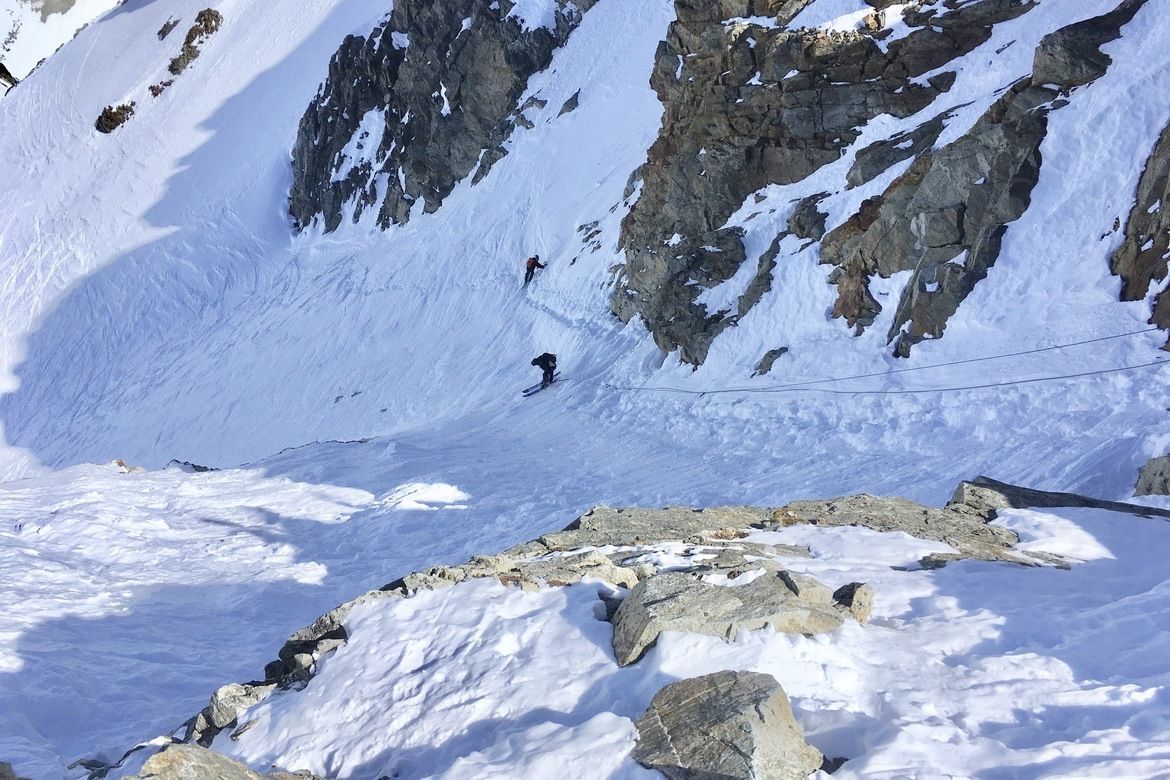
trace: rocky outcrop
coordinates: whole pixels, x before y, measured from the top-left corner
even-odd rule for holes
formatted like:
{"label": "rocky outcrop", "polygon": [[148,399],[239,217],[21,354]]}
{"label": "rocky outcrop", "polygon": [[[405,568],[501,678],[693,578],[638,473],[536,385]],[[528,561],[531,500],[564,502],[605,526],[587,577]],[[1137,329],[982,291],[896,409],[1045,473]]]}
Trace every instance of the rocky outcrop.
{"label": "rocky outcrop", "polygon": [[1112,62],[1110,55],[1101,51],[1101,46],[1120,37],[1122,27],[1130,21],[1147,0],[1123,0],[1113,11],[1065,27],[1044,37],[1035,51],[1032,78],[1033,83],[1054,85],[1066,89],[1087,84],[1103,76]]}
{"label": "rocky outcrop", "polygon": [[1126,0],[1112,12],[1063,28],[1045,37],[1034,55],[1033,75],[1017,83],[960,139],[936,151],[924,150],[906,172],[823,241],[821,261],[836,266],[830,278],[839,289],[833,314],[860,331],[871,325],[882,308],[868,288],[872,276],[887,278],[900,271],[913,271],[903,291],[886,338],[898,356],[907,357],[913,344],[942,336],[948,320],[997,259],[1006,227],[1026,211],[1042,165],[1040,146],[1047,132],[1047,114],[1067,104],[1062,95],[1103,75],[1110,60],[1098,47],[1117,37],[1145,0]]}
{"label": "rocky outcrop", "polygon": [[1092,508],[1113,512],[1148,517],[1170,518],[1170,510],[1127,503],[1093,498],[1076,494],[1039,490],[1012,485],[982,476],[960,483],[946,508],[964,512],[974,512],[982,517],[993,518],[998,510],[1009,508],[1057,508],[1061,507]]}
{"label": "rocky outcrop", "polygon": [[[1134,204],[1126,220],[1123,242],[1110,259],[1113,273],[1122,279],[1121,299],[1125,301],[1137,301],[1145,299],[1155,282],[1160,283],[1166,279],[1168,259],[1170,255],[1170,137],[1169,125],[1162,132],[1146,163],[1139,181]],[[1164,288],[1155,295],[1151,323],[1163,328],[1170,328],[1170,296]]]}
{"label": "rocky outcrop", "polygon": [[872,587],[864,583],[855,582],[839,587],[832,595],[833,603],[839,608],[845,611],[859,623],[863,624],[867,623],[872,612],[875,594]]}
{"label": "rocky outcrop", "polygon": [[518,14],[524,8],[512,0],[399,0],[386,20],[367,37],[348,36],[330,62],[327,79],[302,118],[293,152],[293,181],[288,208],[298,230],[319,218],[327,231],[336,230],[347,213],[356,221],[369,210],[377,210],[380,226],[407,222],[414,204],[421,201],[425,212],[435,212],[457,183],[470,175],[478,182],[505,153],[502,144],[524,119],[524,111],[544,101],[517,106],[530,76],[548,67],[554,50],[563,44],[596,0],[556,0],[554,27],[532,26]]}
{"label": "rocky outcrop", "polygon": [[[608,584],[600,591],[606,619],[614,624],[613,645],[617,664],[634,663],[667,629],[725,637],[768,626],[777,630],[811,635],[833,630],[849,619],[867,623],[876,597],[871,586],[858,582],[841,583],[835,588],[789,570],[783,560],[810,556],[807,548],[758,542],[747,538],[755,531],[775,530],[795,524],[866,527],[878,531],[898,531],[951,545],[956,552],[926,557],[922,566],[936,567],[961,557],[1033,565],[1042,563],[1064,565],[1061,559],[1012,549],[1018,539],[1011,531],[989,524],[998,509],[1021,506],[1093,506],[1111,510],[1170,516],[1170,512],[1076,496],[1021,488],[982,478],[961,485],[946,508],[936,509],[904,500],[861,495],[824,501],[800,501],[780,508],[742,507],[638,509],[595,508],[566,527],[492,556],[475,556],[463,565],[434,567],[409,574],[337,607],[290,636],[274,660],[265,666],[263,680],[223,686],[212,695],[207,706],[187,722],[184,742],[208,746],[220,732],[241,733],[251,726],[244,713],[276,691],[302,689],[316,673],[319,660],[348,642],[347,619],[353,608],[379,600],[409,598],[420,591],[453,587],[472,580],[490,578],[504,585],[526,589],[571,586],[586,579]],[[664,544],[674,560],[666,572],[659,567]],[[94,760],[96,771],[107,771],[111,765]]]}
{"label": "rocky outcrop", "polygon": [[169,746],[147,759],[139,774],[127,780],[317,780],[317,776],[305,771],[262,774],[252,770],[243,764],[207,749],[193,745],[176,744]]}
{"label": "rocky outcrop", "polygon": [[0,780],[25,780],[17,776],[11,764],[7,762],[0,762]]}
{"label": "rocky outcrop", "polygon": [[[780,255],[818,241],[821,262],[834,266],[829,278],[837,293],[832,315],[846,321],[858,335],[872,324],[883,308],[870,289],[872,279],[910,271],[885,338],[895,355],[906,357],[915,343],[941,337],[951,316],[997,260],[1005,230],[1026,211],[1040,173],[1048,113],[1065,105],[1067,93],[1102,76],[1112,62],[1101,46],[1118,37],[1146,0],[1124,0],[1112,10],[1045,35],[1033,56],[1033,73],[1005,91],[964,135],[939,149],[935,147],[955,108],[857,150],[844,182],[846,188],[865,186],[900,163],[910,167],[827,233],[807,198],[794,206],[788,226],[759,258],[745,256],[743,229],[728,220],[766,186],[798,183],[841,156],[870,120],[884,114],[900,119],[922,111],[955,82],[949,65],[989,40],[994,26],[1025,14],[1036,5],[1028,0],[980,0],[906,5],[880,2],[855,33],[783,29],[807,3],[678,0],[679,15],[657,53],[651,84],[665,106],[662,130],[638,176],[642,184],[639,199],[623,223],[624,266],[620,266],[611,305],[622,321],[641,318],[662,350],[677,350],[681,361],[700,365],[715,337],[737,322],[771,289],[772,272]],[[1165,278],[1166,231],[1151,243],[1161,219],[1154,197],[1142,197],[1148,215],[1135,208],[1127,242],[1114,261],[1130,295],[1144,294],[1149,278]],[[708,311],[701,292],[730,280],[745,262],[758,263],[752,282],[732,305]],[[1165,180],[1161,149],[1151,160],[1143,194],[1161,193]],[[1170,303],[1158,302],[1154,322],[1170,325]],[[893,13],[900,13],[905,35],[892,36]],[[781,248],[784,237],[802,239]]]}
{"label": "rocky outcrop", "polygon": [[[883,46],[888,12],[875,10],[864,28],[854,34],[782,29],[807,3],[678,1],[678,17],[658,51],[651,83],[665,106],[662,130],[639,174],[644,184],[639,199],[623,224],[622,246],[628,259],[612,300],[612,309],[623,321],[641,317],[663,350],[678,350],[682,361],[699,365],[716,335],[746,313],[760,296],[743,296],[735,310],[712,312],[696,300],[702,289],[726,282],[746,259],[740,229],[725,224],[750,194],[769,184],[793,184],[840,157],[868,121],[882,114],[905,118],[920,111],[953,82],[953,75],[938,70],[989,39],[993,24],[1019,16],[1034,7],[1031,2],[995,0],[905,10],[903,21],[915,30]],[[874,148],[855,173],[857,181],[892,163],[896,155]],[[921,149],[929,146],[934,126],[928,124],[910,141]],[[775,16],[775,25],[756,24],[747,17]]]}
{"label": "rocky outcrop", "polygon": [[771,626],[775,631],[811,635],[832,631],[842,625],[843,618],[833,605],[831,591],[811,578],[789,572],[768,570],[743,585],[716,585],[684,572],[668,572],[655,575],[639,583],[622,602],[614,617],[613,648],[618,665],[624,666],[637,662],[663,631],[682,631],[734,639],[739,632]]}
{"label": "rocky outcrop", "polygon": [[[187,32],[180,52],[168,65],[169,72],[173,75],[178,76],[200,55],[203,43],[220,29],[223,23],[223,16],[215,9],[207,8],[198,12],[194,22]],[[160,29],[160,38],[165,37]]]}
{"label": "rocky outcrop", "polygon": [[129,120],[135,113],[136,103],[132,102],[115,106],[106,106],[95,122],[95,129],[104,134],[109,134]]}
{"label": "rocky outcrop", "polygon": [[987,524],[986,517],[967,511],[965,506],[938,510],[902,499],[882,498],[863,494],[824,501],[801,501],[773,511],[773,520],[780,525],[804,524],[838,526],[860,526],[883,532],[899,531],[921,538],[942,542],[956,549],[956,554],[934,555],[924,558],[921,565],[935,567],[957,558],[967,558],[1024,563],[1033,562],[1011,548],[1018,540],[1011,531]]}
{"label": "rocky outcrop", "polygon": [[1140,470],[1135,490],[1135,495],[1170,495],[1170,455],[1164,455],[1150,459]]}
{"label": "rocky outcrop", "polygon": [[637,721],[638,739],[632,754],[640,764],[677,780],[696,780],[712,778],[731,780],[803,780],[822,766],[824,756],[805,741],[803,731],[793,715],[789,700],[778,682],[770,674],[725,671],[672,683],[657,693],[645,714]]}

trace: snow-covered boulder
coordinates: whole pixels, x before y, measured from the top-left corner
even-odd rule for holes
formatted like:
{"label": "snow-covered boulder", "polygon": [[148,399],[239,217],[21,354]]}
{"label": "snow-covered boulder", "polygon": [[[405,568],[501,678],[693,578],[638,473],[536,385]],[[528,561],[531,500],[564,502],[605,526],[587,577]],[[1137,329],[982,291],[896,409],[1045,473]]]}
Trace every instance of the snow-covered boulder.
{"label": "snow-covered boulder", "polygon": [[776,573],[766,571],[743,585],[713,585],[685,572],[669,572],[658,574],[638,584],[618,609],[614,617],[613,647],[618,664],[624,666],[637,662],[663,631],[681,631],[733,638],[741,631],[771,626],[778,631],[810,635],[831,631],[843,623],[842,617],[832,606],[829,590],[815,580],[786,572]]}

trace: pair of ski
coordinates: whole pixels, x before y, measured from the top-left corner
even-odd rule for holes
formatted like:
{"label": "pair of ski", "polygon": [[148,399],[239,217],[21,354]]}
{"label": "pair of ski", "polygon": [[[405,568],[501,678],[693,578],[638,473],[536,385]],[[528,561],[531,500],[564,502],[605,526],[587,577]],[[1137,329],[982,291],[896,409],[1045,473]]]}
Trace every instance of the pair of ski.
{"label": "pair of ski", "polygon": [[[522,395],[525,397],[530,397],[534,395],[547,387],[551,386],[552,382],[546,385],[542,382],[522,390]],[[553,382],[556,382],[561,376],[560,372],[555,372],[553,378]]]}

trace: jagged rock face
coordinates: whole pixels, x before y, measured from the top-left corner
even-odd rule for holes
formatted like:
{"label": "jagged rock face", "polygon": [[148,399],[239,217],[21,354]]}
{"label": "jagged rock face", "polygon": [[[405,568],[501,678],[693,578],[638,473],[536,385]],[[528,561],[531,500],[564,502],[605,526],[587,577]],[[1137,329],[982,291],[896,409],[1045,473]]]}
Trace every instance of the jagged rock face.
{"label": "jagged rock face", "polygon": [[825,238],[821,261],[838,266],[832,277],[839,289],[834,314],[860,329],[872,324],[881,308],[867,286],[873,275],[885,277],[908,269],[915,273],[904,289],[887,339],[896,343],[896,354],[906,355],[911,344],[941,335],[949,317],[996,260],[1006,225],[1023,215],[1039,177],[1041,161],[1039,147],[1046,134],[1048,107],[1058,92],[1023,81],[1014,87],[961,139],[935,152],[925,152],[883,194],[872,219],[851,220]]}
{"label": "jagged rock face", "polygon": [[1041,172],[1040,146],[1046,135],[1048,113],[1067,105],[1060,95],[1103,75],[1111,59],[1099,51],[1101,45],[1117,37],[1145,0],[1126,0],[1114,11],[1058,30],[1043,39],[1034,56],[1033,76],[1014,85],[962,138],[937,151],[923,150],[911,167],[865,210],[829,235],[823,243],[821,261],[838,266],[831,278],[839,289],[834,314],[860,330],[871,324],[882,308],[869,291],[869,278],[910,270],[914,273],[903,290],[887,339],[898,356],[907,356],[912,345],[925,339],[941,337],[950,317],[996,261],[1007,225],[1022,216]]}
{"label": "jagged rock face", "polygon": [[639,738],[632,755],[639,763],[674,779],[720,778],[730,780],[801,780],[822,767],[823,755],[805,741],[803,731],[795,719],[788,698],[775,678],[768,674],[726,671],[671,683],[656,694],[647,712],[636,722]]}
{"label": "jagged rock face", "polygon": [[684,572],[668,572],[655,575],[639,583],[622,603],[614,616],[613,648],[618,665],[635,664],[663,631],[681,631],[733,638],[741,631],[754,630],[770,625],[777,631],[810,635],[831,631],[842,625],[844,619],[834,606],[831,590],[812,579],[784,571],[767,571],[744,585],[713,585]]}
{"label": "jagged rock face", "polygon": [[354,221],[369,209],[377,209],[381,227],[408,221],[413,204],[421,199],[426,212],[435,212],[457,183],[472,173],[476,182],[506,153],[502,146],[516,125],[526,121],[517,105],[531,75],[549,66],[553,51],[564,43],[596,0],[558,0],[554,27],[528,27],[514,12],[513,0],[397,0],[388,18],[367,37],[348,36],[331,61],[327,79],[302,118],[293,152],[293,181],[288,208],[299,230],[320,218],[328,232],[337,228],[351,208]]}
{"label": "jagged rock face", "polygon": [[[826,235],[813,195],[795,206],[787,227],[758,260],[753,279],[733,305],[713,312],[698,300],[703,290],[726,282],[747,262],[740,229],[727,220],[764,186],[797,183],[840,156],[866,122],[882,113],[904,118],[923,109],[955,82],[950,64],[988,40],[995,25],[1020,17],[1037,5],[1031,0],[985,0],[899,4],[873,0],[874,11],[855,34],[782,29],[807,3],[761,3],[678,0],[679,18],[658,50],[652,84],[665,106],[662,130],[639,174],[641,195],[623,225],[624,266],[612,300],[612,310],[625,321],[639,316],[664,351],[678,349],[681,361],[700,365],[715,337],[746,314],[771,288],[773,271],[788,236],[820,244],[820,260],[835,267],[828,278],[838,291],[833,313],[861,333],[883,310],[870,290],[871,279],[911,270],[886,337],[896,356],[907,356],[913,344],[941,336],[950,317],[998,258],[1006,227],[1023,215],[1039,177],[1048,114],[1066,105],[1065,94],[1104,75],[1111,62],[1101,45],[1116,38],[1146,0],[1124,0],[1111,11],[1045,35],[1034,54],[1033,75],[1012,86],[962,137],[939,149],[934,148],[953,112],[942,112],[913,129],[858,149],[843,186],[861,187],[899,163],[912,162],[905,172]],[[1131,299],[1143,298],[1150,280],[1166,278],[1166,233],[1159,207],[1167,182],[1167,141],[1152,156],[1124,246],[1113,261]],[[891,14],[897,12],[910,33],[887,43]],[[1170,301],[1159,301],[1153,322],[1170,325]],[[775,26],[748,23],[743,16],[776,15]]]}
{"label": "jagged rock face", "polygon": [[[641,172],[642,194],[623,225],[622,244],[627,256],[624,277],[613,293],[612,310],[625,321],[641,316],[662,349],[679,349],[682,361],[701,364],[715,335],[747,312],[769,287],[775,254],[761,258],[756,282],[735,310],[710,312],[694,301],[701,290],[728,280],[746,259],[739,229],[724,226],[748,195],[767,185],[796,183],[838,158],[869,120],[884,113],[903,118],[918,112],[953,83],[953,73],[938,73],[923,83],[913,80],[974,49],[990,37],[992,25],[1027,12],[1034,4],[1022,1],[988,0],[955,8],[907,10],[903,22],[918,29],[886,46],[880,44],[881,17],[873,14],[866,32],[842,33],[780,29],[808,3],[755,3],[678,1],[679,18],[658,50],[651,83],[665,106],[662,130]],[[897,161],[897,156],[874,150],[855,175],[863,181]],[[942,126],[938,118],[913,138],[917,149],[928,148]],[[777,15],[777,29],[730,19],[764,13]]]}
{"label": "jagged rock face", "polygon": [[[1170,125],[1162,132],[1146,164],[1140,179],[1134,205],[1126,221],[1124,241],[1111,257],[1111,267],[1114,273],[1122,278],[1121,299],[1127,301],[1144,300],[1153,282],[1162,282],[1167,276],[1168,259],[1170,255],[1170,210],[1166,207],[1170,196]],[[1163,328],[1170,327],[1170,296],[1164,288],[1155,298],[1151,322]]]}

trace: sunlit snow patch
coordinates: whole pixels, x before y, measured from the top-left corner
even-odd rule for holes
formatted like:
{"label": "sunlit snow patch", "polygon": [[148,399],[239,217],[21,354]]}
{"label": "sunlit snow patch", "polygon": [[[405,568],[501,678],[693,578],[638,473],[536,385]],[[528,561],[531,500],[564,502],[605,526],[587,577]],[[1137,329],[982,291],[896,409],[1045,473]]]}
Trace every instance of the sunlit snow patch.
{"label": "sunlit snow patch", "polygon": [[520,23],[523,30],[527,32],[540,27],[552,30],[556,25],[556,14],[557,6],[555,0],[518,0],[508,15],[508,18],[516,18]]}
{"label": "sunlit snow patch", "polygon": [[1115,555],[1092,534],[1079,524],[1068,518],[1036,510],[1015,509],[1000,511],[993,523],[1010,529],[1020,537],[1020,543],[1015,546],[1021,550],[1043,552],[1078,561],[1115,560]]}
{"label": "sunlit snow patch", "polygon": [[445,483],[418,483],[405,483],[396,488],[380,500],[381,504],[390,509],[407,510],[468,509],[466,502],[471,497],[456,486]]}

